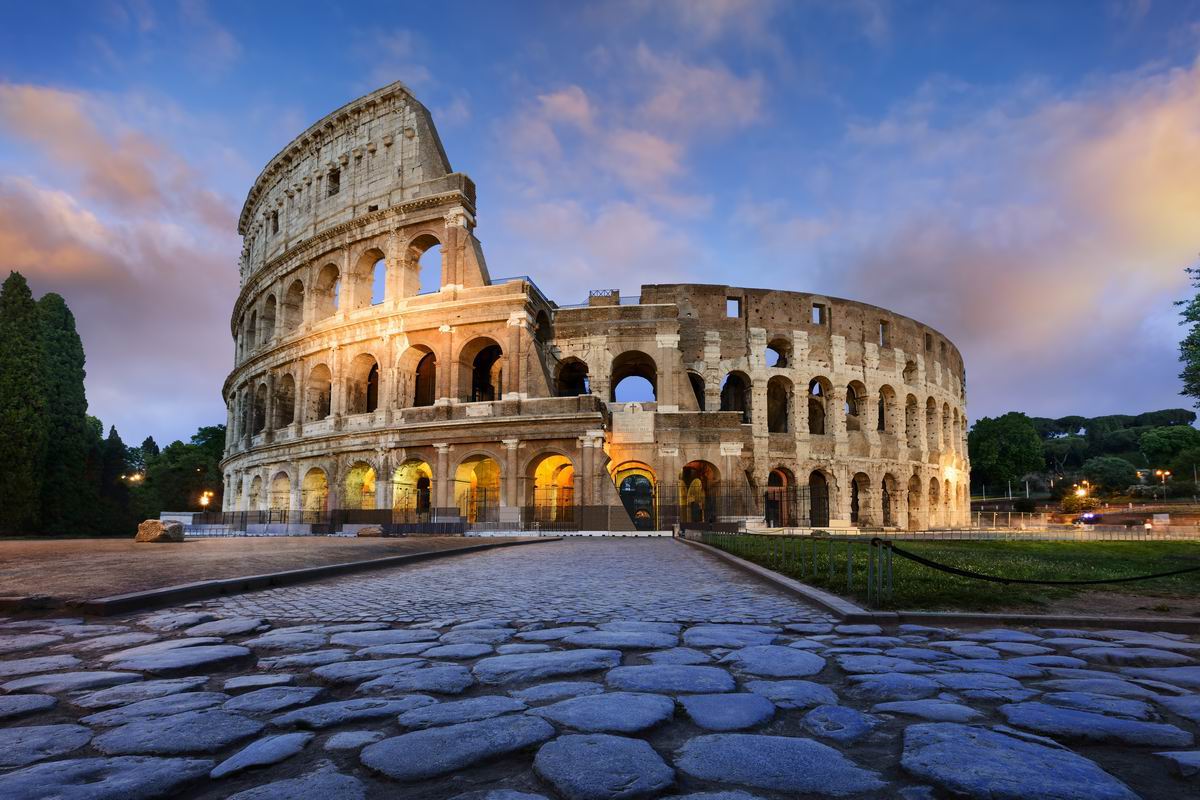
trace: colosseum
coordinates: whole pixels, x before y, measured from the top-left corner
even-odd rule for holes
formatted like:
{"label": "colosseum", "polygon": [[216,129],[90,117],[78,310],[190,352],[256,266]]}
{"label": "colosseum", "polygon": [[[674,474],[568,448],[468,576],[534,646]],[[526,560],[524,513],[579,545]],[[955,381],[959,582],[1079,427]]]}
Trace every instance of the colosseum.
{"label": "colosseum", "polygon": [[964,364],[958,351],[942,334],[916,321],[868,304],[807,293],[696,284],[645,284],[636,298],[605,288],[591,290],[583,303],[563,306],[546,297],[530,277],[493,278],[476,235],[476,188],[468,175],[453,171],[428,111],[398,82],[349,103],[314,124],[268,162],[250,190],[239,218],[241,289],[231,316],[236,362],[222,389],[228,410],[223,507],[262,529],[351,530],[371,523],[399,533],[435,530],[663,531],[680,524],[738,524],[754,528],[919,529],[960,525],[969,516]]}

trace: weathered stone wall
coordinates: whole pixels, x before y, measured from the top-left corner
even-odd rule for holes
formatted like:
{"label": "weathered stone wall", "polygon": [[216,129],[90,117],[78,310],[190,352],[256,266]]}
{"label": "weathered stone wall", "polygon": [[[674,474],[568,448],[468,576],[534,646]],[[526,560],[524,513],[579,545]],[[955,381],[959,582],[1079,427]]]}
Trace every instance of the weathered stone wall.
{"label": "weathered stone wall", "polygon": [[[829,493],[829,524],[916,527],[962,523],[968,514],[965,373],[960,353],[941,334],[913,320],[867,304],[803,293],[689,284],[643,286],[640,300],[601,293],[582,306],[558,307],[525,278],[493,283],[474,234],[475,190],[468,176],[452,172],[427,111],[398,83],[342,107],[310,128],[268,165],[249,194],[238,229],[245,239],[242,288],[231,319],[236,364],[223,388],[228,408],[226,510],[357,506],[399,507],[420,464],[431,509],[455,508],[464,489],[491,491],[502,509],[537,504],[544,489],[577,506],[620,505],[614,481],[635,473],[652,479],[660,505],[681,505],[698,464],[709,490],[760,497],[768,486],[801,487],[822,479]],[[436,243],[442,246],[440,291],[421,294],[420,256]],[[636,405],[615,402],[615,384],[634,375],[654,385],[654,400]],[[383,300],[372,305],[371,287],[377,263],[387,286]],[[374,471],[374,495],[361,492],[364,469]],[[328,174],[338,168],[339,192],[328,194]],[[499,470],[469,471],[486,458]],[[559,486],[542,475],[553,461]]]}

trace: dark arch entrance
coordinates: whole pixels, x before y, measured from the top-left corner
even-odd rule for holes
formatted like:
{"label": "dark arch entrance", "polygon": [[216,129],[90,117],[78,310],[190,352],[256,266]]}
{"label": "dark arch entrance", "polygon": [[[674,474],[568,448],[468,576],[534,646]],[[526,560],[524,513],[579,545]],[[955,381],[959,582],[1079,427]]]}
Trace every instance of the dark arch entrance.
{"label": "dark arch entrance", "polygon": [[829,512],[829,489],[827,480],[823,473],[815,471],[809,476],[810,525],[814,527],[827,527],[830,521]]}
{"label": "dark arch entrance", "polygon": [[651,530],[655,529],[654,485],[648,476],[640,474],[631,474],[622,479],[618,487],[619,495],[625,508],[637,530]]}

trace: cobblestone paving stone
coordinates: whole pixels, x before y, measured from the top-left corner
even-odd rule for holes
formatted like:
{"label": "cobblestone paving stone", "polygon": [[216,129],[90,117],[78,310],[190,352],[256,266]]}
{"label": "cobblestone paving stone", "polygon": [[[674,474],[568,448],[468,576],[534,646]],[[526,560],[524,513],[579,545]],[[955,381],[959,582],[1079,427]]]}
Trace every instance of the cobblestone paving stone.
{"label": "cobblestone paving stone", "polygon": [[[549,543],[255,593],[112,619],[0,618],[0,694],[1,798],[265,798],[269,797],[608,800],[639,797],[810,798],[972,798],[1037,800],[1200,798],[1200,643],[1183,635],[1112,630],[962,629],[845,624],[675,541],[616,540]],[[246,652],[235,660],[203,658],[214,647]],[[17,677],[29,662],[40,666],[37,674]]]}

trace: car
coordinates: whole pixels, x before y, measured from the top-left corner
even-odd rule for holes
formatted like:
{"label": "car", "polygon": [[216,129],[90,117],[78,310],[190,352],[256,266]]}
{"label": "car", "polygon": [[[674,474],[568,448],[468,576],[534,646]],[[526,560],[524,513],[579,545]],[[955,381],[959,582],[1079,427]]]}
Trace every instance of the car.
{"label": "car", "polygon": [[1100,519],[1100,515],[1092,512],[1087,512],[1072,520],[1072,525],[1084,525],[1097,523]]}

